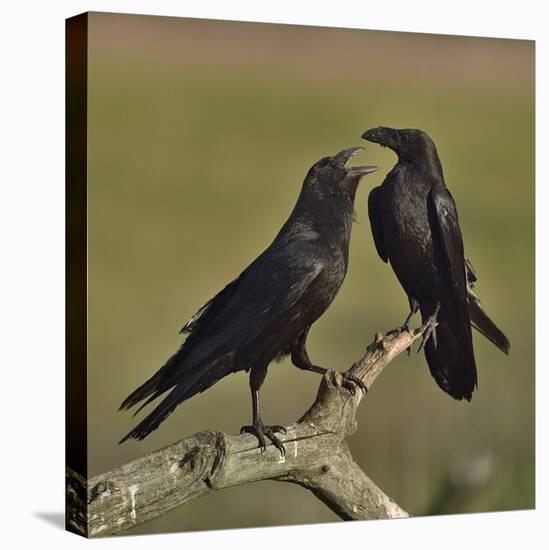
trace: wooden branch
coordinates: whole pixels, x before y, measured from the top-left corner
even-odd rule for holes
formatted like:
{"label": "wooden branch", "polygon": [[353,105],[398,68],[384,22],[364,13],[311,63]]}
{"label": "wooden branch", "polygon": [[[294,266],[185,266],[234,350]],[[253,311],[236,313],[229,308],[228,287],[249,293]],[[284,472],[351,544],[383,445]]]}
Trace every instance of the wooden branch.
{"label": "wooden branch", "polygon": [[[336,371],[328,371],[322,379],[315,401],[301,419],[287,428],[287,433],[282,438],[286,451],[285,457],[271,444],[262,454],[255,437],[249,434],[233,435],[209,431],[201,432],[181,440],[172,445],[146,455],[87,481],[67,468],[67,494],[66,523],[69,530],[88,537],[114,535],[162,515],[183,504],[206,495],[212,491],[267,479],[295,483],[310,490],[344,520],[405,517],[407,513],[377,487],[353,460],[345,439],[357,429],[356,411],[365,393],[358,388],[354,394],[344,387],[344,376]],[[383,337],[378,333],[362,358],[349,369],[348,373],[360,378],[369,389],[384,367],[422,335],[425,327],[410,332],[389,333]]]}

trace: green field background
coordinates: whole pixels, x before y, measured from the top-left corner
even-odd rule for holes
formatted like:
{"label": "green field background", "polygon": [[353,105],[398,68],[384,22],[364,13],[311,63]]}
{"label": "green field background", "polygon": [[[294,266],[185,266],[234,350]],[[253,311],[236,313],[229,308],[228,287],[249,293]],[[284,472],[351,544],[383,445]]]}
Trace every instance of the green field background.
{"label": "green field background", "polygon": [[[467,253],[479,274],[478,291],[488,311],[510,338],[513,350],[508,358],[479,335],[474,335],[480,385],[471,403],[454,401],[434,384],[422,354],[398,357],[378,380],[359,411],[359,429],[349,442],[356,461],[373,480],[413,516],[533,508],[534,500],[534,49],[532,42],[91,13],[89,35],[89,321],[88,375],[89,393],[89,470],[93,476],[200,430],[212,429],[235,433],[252,419],[247,374],[235,374],[182,405],[145,441],[116,444],[137,420],[116,410],[122,399],[158,369],[183,340],[177,331],[202,304],[237,275],[269,244],[293,207],[308,167],[321,157],[361,143],[360,134],[371,126],[416,127],[427,131],[438,146],[447,183],[457,203]],[[391,269],[376,255],[367,218],[367,196],[396,162],[393,152],[362,142],[367,148],[354,159],[357,164],[378,163],[380,171],[363,179],[358,192],[347,279],[332,306],[311,330],[308,349],[314,363],[343,371],[359,358],[376,331],[386,331],[403,321],[409,305]],[[264,482],[220,492],[189,504],[131,532],[139,533],[338,521],[337,517],[308,491],[293,485]],[[295,369],[287,360],[272,366],[262,390],[264,422],[289,425],[303,413],[316,395],[318,376]]]}

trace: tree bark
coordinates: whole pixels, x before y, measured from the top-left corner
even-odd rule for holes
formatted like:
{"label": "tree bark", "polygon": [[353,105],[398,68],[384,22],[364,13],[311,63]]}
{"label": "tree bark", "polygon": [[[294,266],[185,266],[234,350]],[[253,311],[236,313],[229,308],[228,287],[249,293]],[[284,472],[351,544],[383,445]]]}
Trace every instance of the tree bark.
{"label": "tree bark", "polygon": [[[345,438],[357,429],[356,412],[365,393],[357,386],[355,392],[350,391],[342,373],[329,370],[322,379],[315,401],[301,419],[286,428],[287,434],[281,436],[286,450],[285,457],[270,443],[262,454],[253,435],[230,435],[213,431],[200,432],[87,481],[69,468],[66,474],[66,528],[81,535],[92,537],[114,535],[162,515],[169,511],[190,501],[204,496],[212,491],[267,479],[295,483],[307,488],[344,520],[407,517],[407,513],[370,480],[352,458]],[[360,378],[369,389],[385,366],[422,336],[425,327],[416,330],[389,333],[383,337],[378,332],[362,358],[345,373]]]}

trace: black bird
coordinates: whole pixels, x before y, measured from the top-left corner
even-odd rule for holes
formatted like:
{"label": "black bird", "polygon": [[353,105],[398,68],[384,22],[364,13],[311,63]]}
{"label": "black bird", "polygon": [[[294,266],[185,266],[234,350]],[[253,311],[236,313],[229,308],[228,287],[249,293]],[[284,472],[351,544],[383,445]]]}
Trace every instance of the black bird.
{"label": "black bird", "polygon": [[407,329],[411,318],[419,309],[423,320],[429,324],[422,343],[431,373],[440,387],[454,398],[470,400],[477,383],[477,374],[472,339],[471,324],[508,355],[510,342],[486,314],[473,288],[476,276],[471,264],[464,256],[464,247],[455,203],[444,181],[442,166],[434,143],[426,133],[417,129],[397,129],[378,127],[366,131],[362,136],[366,140],[391,148],[398,155],[398,162],[387,175],[382,185],[371,190],[368,201],[369,218],[377,252],[384,262],[390,261],[397,278],[408,296],[411,311],[401,329]]}
{"label": "black bird", "polygon": [[[243,427],[242,431],[254,434],[258,439],[260,448],[264,451],[267,436],[283,454],[285,449],[275,433],[284,430],[281,426],[265,426],[260,418],[259,391],[271,362],[290,354],[293,364],[299,368],[323,374],[327,370],[311,363],[306,348],[306,338],[311,325],[325,312],[339,291],[347,271],[350,234],[354,216],[354,203],[357,187],[361,177],[376,170],[375,166],[346,167],[346,162],[363,147],[354,147],[318,161],[308,171],[295,207],[271,245],[234,280],[204,305],[180,331],[189,335],[179,349],[158,372],[124,400],[120,409],[127,409],[144,400],[137,412],[162,394],[171,390],[149,415],[120,441],[132,438],[141,440],[157,428],[180,403],[205,390],[229,374],[244,370],[250,372],[253,414],[253,425]],[[365,389],[362,382],[349,376],[345,381],[346,387],[353,392],[357,384]]]}

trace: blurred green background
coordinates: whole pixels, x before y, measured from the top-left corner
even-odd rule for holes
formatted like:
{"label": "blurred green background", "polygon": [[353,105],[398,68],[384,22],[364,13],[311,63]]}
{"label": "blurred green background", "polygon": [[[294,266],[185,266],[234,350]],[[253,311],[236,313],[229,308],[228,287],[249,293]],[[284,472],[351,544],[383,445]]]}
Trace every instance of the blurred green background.
{"label": "blurred green background", "polygon": [[[382,374],[360,409],[359,428],[350,443],[355,459],[380,487],[413,515],[534,508],[534,47],[533,42],[92,13],[89,20],[89,469],[92,476],[200,430],[213,429],[235,433],[252,419],[247,374],[235,374],[182,405],[146,441],[116,444],[137,420],[116,411],[122,399],[160,367],[182,341],[177,331],[202,304],[239,273],[269,244],[291,211],[308,168],[319,158],[360,143],[361,131],[376,125],[422,128],[435,140],[444,166],[446,181],[457,202],[466,249],[479,275],[478,291],[488,311],[510,338],[513,352],[508,358],[476,333],[474,337],[480,384],[471,403],[455,402],[434,384],[422,355],[401,356]],[[406,297],[389,267],[375,253],[367,216],[367,195],[396,161],[391,151],[363,143],[367,149],[355,159],[356,164],[376,163],[381,170],[363,179],[355,202],[359,221],[353,228],[348,276],[333,305],[311,331],[308,348],[314,362],[343,371],[359,358],[375,333],[397,326],[408,311]],[[137,533],[337,521],[337,517],[310,493],[294,485],[265,482],[215,493],[133,530]],[[293,368],[288,360],[272,366],[262,390],[264,422],[290,424],[302,414],[315,397],[319,377]]]}

